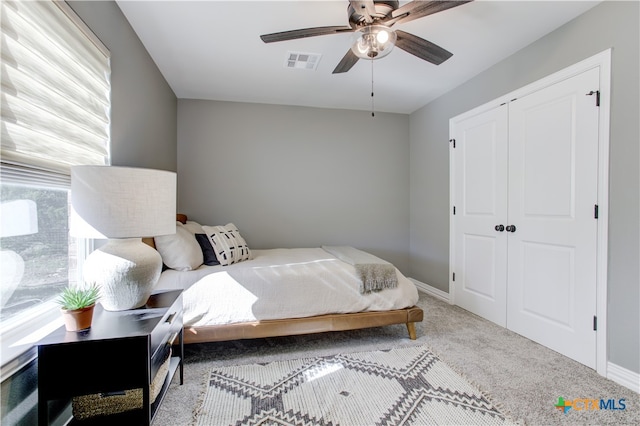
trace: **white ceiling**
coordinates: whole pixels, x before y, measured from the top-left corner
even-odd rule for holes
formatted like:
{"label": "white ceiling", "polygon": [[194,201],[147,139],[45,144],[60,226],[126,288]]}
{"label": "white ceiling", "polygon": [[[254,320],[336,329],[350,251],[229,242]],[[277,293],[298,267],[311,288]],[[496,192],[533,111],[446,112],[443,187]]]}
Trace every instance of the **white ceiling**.
{"label": "white ceiling", "polygon": [[[351,34],[347,33],[266,44],[258,37],[262,34],[318,26],[348,25],[347,0],[247,1],[200,1],[116,0],[121,9],[178,98],[218,100],[363,110],[371,110],[371,62],[361,60],[346,74],[331,74],[349,47]],[[457,86],[596,5],[599,1],[476,1],[394,27],[409,32],[433,42],[452,52],[454,56],[439,66],[432,65],[396,48],[386,57],[373,62],[375,101],[375,111],[410,113]],[[319,65],[315,71],[285,68],[285,60],[289,51],[322,54]]]}

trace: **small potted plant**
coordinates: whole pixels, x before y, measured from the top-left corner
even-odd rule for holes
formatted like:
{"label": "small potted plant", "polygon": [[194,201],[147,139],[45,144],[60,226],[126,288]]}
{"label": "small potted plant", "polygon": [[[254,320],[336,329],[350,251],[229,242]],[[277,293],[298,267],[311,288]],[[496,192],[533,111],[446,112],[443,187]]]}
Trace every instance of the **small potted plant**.
{"label": "small potted plant", "polygon": [[79,331],[87,329],[91,327],[94,307],[96,302],[100,296],[98,287],[95,284],[85,288],[68,287],[63,290],[57,301],[61,306],[61,310],[67,331]]}

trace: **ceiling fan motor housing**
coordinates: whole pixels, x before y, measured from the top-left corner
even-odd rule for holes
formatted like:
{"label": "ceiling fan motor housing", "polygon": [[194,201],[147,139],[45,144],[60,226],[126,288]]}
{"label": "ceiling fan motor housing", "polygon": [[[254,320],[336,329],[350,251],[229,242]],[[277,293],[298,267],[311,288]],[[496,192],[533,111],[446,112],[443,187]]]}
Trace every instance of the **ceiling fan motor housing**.
{"label": "ceiling fan motor housing", "polygon": [[[399,1],[395,0],[374,0],[375,13],[368,13],[367,9],[364,2],[349,2],[348,9],[349,22],[356,25],[356,26],[370,24],[376,20],[382,19],[391,14],[391,12],[399,7]],[[371,20],[369,19],[369,15],[371,15]]]}

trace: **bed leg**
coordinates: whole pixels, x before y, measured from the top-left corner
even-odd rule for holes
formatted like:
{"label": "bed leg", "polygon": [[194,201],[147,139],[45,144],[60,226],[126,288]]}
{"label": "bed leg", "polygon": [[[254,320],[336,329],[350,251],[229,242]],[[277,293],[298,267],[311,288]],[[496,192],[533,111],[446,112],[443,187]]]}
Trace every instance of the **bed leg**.
{"label": "bed leg", "polygon": [[416,330],[415,323],[413,322],[407,322],[406,324],[410,339],[412,340],[416,340],[417,336],[416,335]]}

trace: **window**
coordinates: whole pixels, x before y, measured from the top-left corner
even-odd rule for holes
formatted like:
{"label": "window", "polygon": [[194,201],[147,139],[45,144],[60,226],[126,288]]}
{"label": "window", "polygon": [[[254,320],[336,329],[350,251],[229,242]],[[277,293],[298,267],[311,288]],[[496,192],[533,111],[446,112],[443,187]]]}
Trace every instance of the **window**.
{"label": "window", "polygon": [[4,322],[32,306],[54,299],[65,286],[76,282],[76,247],[70,239],[68,229],[69,191],[64,189],[53,189],[3,183],[0,196],[2,220],[2,229],[0,241],[2,263],[0,320]]}
{"label": "window", "polygon": [[109,164],[110,74],[109,52],[64,1],[49,0],[33,2],[3,1],[1,8],[2,65],[1,76],[2,92],[0,164],[0,251],[3,272],[0,279],[0,329],[2,344],[1,360],[3,377],[7,374],[6,362],[32,348],[33,344],[47,329],[60,323],[60,315],[54,300],[62,288],[77,281],[77,271],[86,251],[84,241],[77,241],[69,236],[70,166],[82,164]]}

